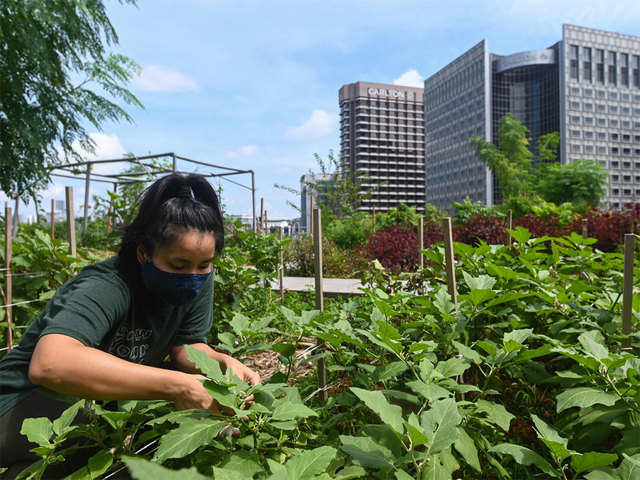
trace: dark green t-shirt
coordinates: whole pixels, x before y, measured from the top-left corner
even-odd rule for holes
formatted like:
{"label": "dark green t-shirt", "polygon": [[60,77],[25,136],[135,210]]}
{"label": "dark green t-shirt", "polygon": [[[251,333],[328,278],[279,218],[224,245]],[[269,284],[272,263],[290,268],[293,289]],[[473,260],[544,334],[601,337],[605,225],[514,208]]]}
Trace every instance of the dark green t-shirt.
{"label": "dark green t-shirt", "polygon": [[118,269],[118,256],[87,267],[57,290],[40,315],[26,331],[19,345],[6,355],[0,362],[0,416],[37,388],[28,378],[28,367],[36,344],[41,337],[48,334],[63,334],[78,340],[88,347],[96,348],[128,361],[140,364],[158,366],[165,358],[173,346],[192,343],[205,342],[211,329],[213,308],[213,275],[211,275],[196,298],[185,306],[173,306],[146,289],[139,280],[127,282]]}

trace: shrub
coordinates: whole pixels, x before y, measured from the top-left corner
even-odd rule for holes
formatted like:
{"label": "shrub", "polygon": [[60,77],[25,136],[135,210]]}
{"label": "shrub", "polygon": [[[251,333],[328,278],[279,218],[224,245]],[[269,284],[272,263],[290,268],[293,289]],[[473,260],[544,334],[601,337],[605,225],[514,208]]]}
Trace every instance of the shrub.
{"label": "shrub", "polygon": [[365,258],[369,260],[373,260],[377,259],[384,267],[394,272],[407,271],[415,268],[418,260],[418,238],[415,230],[399,225],[392,225],[392,226],[384,228],[369,236],[366,245],[359,253]]}
{"label": "shrub", "polygon": [[341,218],[334,219],[327,227],[324,231],[327,237],[333,241],[337,246],[346,249],[353,250],[364,244],[367,235],[372,232],[372,216],[364,212],[358,212],[351,215]]}
{"label": "shrub", "polygon": [[513,222],[513,226],[520,226],[525,228],[531,232],[532,237],[553,236],[561,236],[567,233],[567,229],[562,227],[557,216],[553,215],[549,215],[546,219],[533,214],[528,214],[519,218]]}
{"label": "shrub", "polygon": [[630,232],[632,219],[635,218],[633,212],[601,212],[596,210],[592,210],[582,217],[576,220],[572,226],[573,231],[580,233],[582,232],[582,219],[587,219],[587,236],[598,239],[594,247],[605,252],[612,252],[617,250],[618,246],[623,244],[624,234]]}
{"label": "shrub", "polygon": [[469,219],[464,225],[459,226],[454,229],[454,237],[456,241],[472,245],[476,245],[481,241],[491,244],[502,244],[506,243],[507,237],[505,220],[478,214]]}
{"label": "shrub", "polygon": [[[323,236],[323,273],[325,277],[344,278],[351,278],[355,277],[358,270],[364,267],[364,262],[352,253],[339,247],[329,238]],[[294,237],[285,247],[284,252],[285,275],[309,277],[314,275],[314,249],[312,237],[307,236]]]}

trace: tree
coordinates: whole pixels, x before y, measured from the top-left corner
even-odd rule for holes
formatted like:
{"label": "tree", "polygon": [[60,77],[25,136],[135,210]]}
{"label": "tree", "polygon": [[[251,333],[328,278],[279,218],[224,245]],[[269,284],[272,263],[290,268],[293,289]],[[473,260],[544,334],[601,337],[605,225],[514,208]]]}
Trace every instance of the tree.
{"label": "tree", "polygon": [[606,193],[605,186],[609,175],[596,160],[579,160],[566,164],[555,163],[541,166],[540,173],[537,177],[539,179],[535,187],[536,192],[545,200],[559,205],[565,202],[570,202],[574,204],[585,204],[592,207],[596,207]]}
{"label": "tree", "polygon": [[498,134],[498,146],[486,141],[483,137],[475,136],[470,139],[471,146],[475,148],[478,157],[496,176],[503,197],[507,197],[530,193],[531,187],[531,162],[533,155],[529,149],[528,129],[510,113],[500,119]]}
{"label": "tree", "polygon": [[[122,55],[107,52],[107,47],[118,44],[118,37],[106,14],[103,0],[1,0],[0,5],[0,189],[16,198],[25,193],[31,194],[49,182],[51,169],[60,162],[59,157],[80,159],[72,146],[77,141],[85,150],[92,151],[94,146],[84,126],[86,122],[99,130],[104,121],[132,120],[125,110],[115,102],[122,101],[130,105],[142,106],[136,97],[123,86],[140,69],[132,60]],[[135,0],[118,0],[122,3],[135,4]]]}
{"label": "tree", "polygon": [[[362,176],[358,178],[355,172],[350,169],[342,157],[336,157],[331,149],[325,161],[319,154],[314,153],[314,158],[318,166],[319,172],[315,173],[310,171],[306,177],[305,186],[313,195],[317,206],[321,208],[326,218],[326,212],[339,217],[355,212],[361,200],[371,197],[371,190],[363,194],[363,184],[367,183],[369,179]],[[276,188],[283,189],[298,196],[300,192],[295,188],[274,184]],[[288,204],[297,210],[301,209],[289,201]]]}

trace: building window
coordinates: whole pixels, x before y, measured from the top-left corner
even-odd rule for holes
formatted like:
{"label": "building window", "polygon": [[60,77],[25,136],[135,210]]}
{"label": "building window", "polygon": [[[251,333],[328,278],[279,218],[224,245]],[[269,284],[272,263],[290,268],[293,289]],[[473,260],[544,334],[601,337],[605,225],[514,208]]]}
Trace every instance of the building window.
{"label": "building window", "polygon": [[590,83],[592,80],[592,71],[591,73],[592,65],[592,49],[589,47],[583,47],[583,80]]}
{"label": "building window", "polygon": [[619,196],[619,189],[615,188],[611,190],[612,197],[613,196]]}
{"label": "building window", "polygon": [[606,154],[607,152],[607,147],[605,146],[598,146],[598,154]]}
{"label": "building window", "polygon": [[570,87],[571,95],[579,96],[580,94],[580,88],[576,87]]}
{"label": "building window", "polygon": [[583,121],[585,125],[593,125],[593,117],[584,117]]}
{"label": "building window", "polygon": [[600,49],[596,49],[596,82],[604,85],[604,50]]}
{"label": "building window", "polygon": [[613,85],[617,85],[617,53],[613,51],[608,51],[608,84]]}
{"label": "building window", "polygon": [[581,151],[581,146],[578,144],[571,144],[571,152],[574,153],[580,153]]}
{"label": "building window", "polygon": [[619,182],[619,175],[612,175],[611,178],[612,181],[615,182]]}
{"label": "building window", "polygon": [[607,137],[606,132],[597,132],[598,140],[606,140]]}
{"label": "building window", "polygon": [[[611,168],[617,168],[615,169],[619,168],[619,162],[617,161],[612,161],[611,164]],[[606,152],[606,147],[604,152],[605,154]]]}
{"label": "building window", "polygon": [[570,78],[577,80],[579,79],[579,47],[576,45],[570,45]]}
{"label": "building window", "polygon": [[618,141],[619,139],[619,135],[616,133],[611,133],[610,136],[612,141]]}
{"label": "building window", "polygon": [[602,104],[597,104],[597,111],[602,113],[606,112],[606,105]]}
{"label": "building window", "polygon": [[606,126],[606,119],[604,118],[597,118],[597,125],[600,126]]}
{"label": "building window", "polygon": [[618,107],[614,105],[609,105],[609,113],[616,114],[618,113]]}
{"label": "building window", "polygon": [[571,130],[571,136],[575,138],[580,138],[581,134],[580,130]]}
{"label": "building window", "polygon": [[633,86],[636,88],[640,88],[640,55],[633,55],[632,58],[632,76]]}
{"label": "building window", "polygon": [[594,152],[594,148],[593,145],[585,145],[584,149],[585,153],[593,154],[592,153]]}
{"label": "building window", "polygon": [[[584,111],[591,112],[593,111],[593,104],[591,103],[584,103]],[[579,108],[579,102],[576,102],[578,106],[578,110]]]}
{"label": "building window", "polygon": [[585,139],[592,139],[594,138],[594,134],[593,131],[584,131],[584,135],[583,133]]}
{"label": "building window", "polygon": [[583,91],[583,95],[586,97],[592,97],[593,95],[593,90],[589,88],[590,89],[584,89]]}
{"label": "building window", "polygon": [[620,76],[621,85],[627,87],[629,86],[629,55],[626,53],[621,53],[620,58],[621,65]]}

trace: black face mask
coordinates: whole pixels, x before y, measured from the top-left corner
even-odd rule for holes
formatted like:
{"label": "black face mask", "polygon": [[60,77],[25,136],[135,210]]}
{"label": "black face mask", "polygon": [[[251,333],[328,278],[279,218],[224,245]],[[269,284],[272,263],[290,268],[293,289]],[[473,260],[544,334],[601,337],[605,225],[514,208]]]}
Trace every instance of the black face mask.
{"label": "black face mask", "polygon": [[192,301],[196,298],[203,285],[208,279],[212,272],[204,274],[189,274],[168,272],[160,269],[153,264],[154,263],[150,261],[142,264],[142,272],[148,287],[154,295],[163,299],[169,303],[176,306],[183,305]]}

